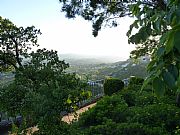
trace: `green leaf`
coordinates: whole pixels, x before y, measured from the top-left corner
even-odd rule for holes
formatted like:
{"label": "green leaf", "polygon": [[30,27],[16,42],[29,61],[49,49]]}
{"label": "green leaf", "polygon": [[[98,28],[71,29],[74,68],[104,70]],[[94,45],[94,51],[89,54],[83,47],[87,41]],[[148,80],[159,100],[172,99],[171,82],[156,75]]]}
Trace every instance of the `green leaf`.
{"label": "green leaf", "polygon": [[139,20],[140,27],[141,26],[142,26],[144,22],[143,20]]}
{"label": "green leaf", "polygon": [[159,59],[162,55],[163,57],[164,51],[165,53],[165,48],[164,47],[160,47],[157,51],[157,56]]}
{"label": "green leaf", "polygon": [[83,96],[86,94],[84,90],[81,92],[82,97]]}
{"label": "green leaf", "polygon": [[174,52],[174,56],[176,61],[180,62],[180,54],[178,52]]}
{"label": "green leaf", "polygon": [[74,105],[72,106],[75,111],[78,109],[79,109],[77,105]]}
{"label": "green leaf", "polygon": [[165,49],[167,55],[173,48],[174,46],[174,31],[171,31],[168,36],[168,38]]}
{"label": "green leaf", "polygon": [[153,74],[150,75],[150,76],[145,79],[141,88],[141,92],[145,87],[147,87],[148,84],[151,83],[154,78],[155,78],[157,77]]}
{"label": "green leaf", "polygon": [[149,72],[153,66],[154,66],[156,62],[157,61],[153,60],[148,64],[147,69]]}
{"label": "green leaf", "polygon": [[171,22],[171,26],[175,26],[173,25],[177,24],[177,17],[173,14],[174,15]]}
{"label": "green leaf", "polygon": [[137,34],[133,35],[129,38],[129,42],[134,43],[132,44],[136,43],[134,44],[139,44],[142,36],[141,37],[140,33],[135,33]]}
{"label": "green leaf", "polygon": [[177,83],[176,84],[180,91],[180,74],[177,80]]}
{"label": "green leaf", "polygon": [[158,61],[156,68],[156,70],[161,70],[165,64],[164,61]]}
{"label": "green leaf", "polygon": [[151,22],[154,22],[158,16],[155,14],[151,17]]}
{"label": "green leaf", "polygon": [[72,101],[69,97],[66,102],[67,104],[71,104],[72,102]]}
{"label": "green leaf", "polygon": [[176,19],[177,23],[175,24],[179,24],[180,20],[180,8],[179,10],[180,6],[179,4],[178,7],[176,11],[175,12],[175,13],[177,17]]}
{"label": "green leaf", "polygon": [[159,44],[162,45],[164,45],[165,41],[166,42],[169,32],[164,33],[162,36],[161,36]]}
{"label": "green leaf", "polygon": [[174,35],[174,45],[175,47],[178,51],[180,54],[180,30],[176,31],[176,33]]}
{"label": "green leaf", "polygon": [[159,19],[155,19],[157,20],[153,23],[153,27],[156,31],[160,31],[161,27],[161,19],[157,18]]}
{"label": "green leaf", "polygon": [[177,93],[180,93],[180,88],[178,88],[177,91]]}
{"label": "green leaf", "polygon": [[166,84],[170,89],[174,89],[176,85],[175,86],[175,82],[176,82],[174,77],[170,72],[164,71],[162,75],[163,77],[163,79]]}
{"label": "green leaf", "polygon": [[87,91],[88,95],[88,98],[92,96],[92,92],[91,91]]}
{"label": "green leaf", "polygon": [[152,78],[148,77],[147,80],[146,78],[141,88],[141,92],[144,88],[146,88],[148,84],[152,81]]}
{"label": "green leaf", "polygon": [[147,30],[148,38],[152,33],[151,24],[149,23],[146,27],[146,32]]}
{"label": "green leaf", "polygon": [[152,84],[153,88],[153,89],[155,93],[158,97],[163,96],[165,92],[165,85],[163,81],[159,78],[155,78],[153,81],[153,86]]}
{"label": "green leaf", "polygon": [[138,4],[134,4],[130,6],[130,10],[131,10],[133,15],[137,16],[139,13],[140,9]]}
{"label": "green leaf", "polygon": [[134,24],[136,21],[135,19],[134,23],[129,26],[129,29],[127,33],[126,32],[126,36],[128,36],[128,38],[131,34],[132,30],[134,26]]}
{"label": "green leaf", "polygon": [[172,64],[168,66],[168,71],[174,76],[175,80],[178,78],[178,70],[176,66]]}
{"label": "green leaf", "polygon": [[[141,34],[142,43],[143,42],[145,42],[149,36],[147,32],[145,31],[144,30]],[[142,37],[142,35],[143,35],[143,36]]]}

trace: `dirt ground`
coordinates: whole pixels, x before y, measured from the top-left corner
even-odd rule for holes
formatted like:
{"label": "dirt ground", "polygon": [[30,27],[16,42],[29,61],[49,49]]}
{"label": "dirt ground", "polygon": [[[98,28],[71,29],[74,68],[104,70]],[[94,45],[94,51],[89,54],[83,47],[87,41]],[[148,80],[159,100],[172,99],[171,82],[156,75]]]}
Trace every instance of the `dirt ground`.
{"label": "dirt ground", "polygon": [[[63,117],[62,120],[63,121],[68,123],[69,124],[75,119],[75,115],[76,114],[73,113],[69,114]],[[92,103],[94,104],[91,104],[78,110],[79,111],[76,111],[77,115],[77,119],[78,118],[80,114],[86,111],[90,108],[91,108],[96,105],[96,103]]]}

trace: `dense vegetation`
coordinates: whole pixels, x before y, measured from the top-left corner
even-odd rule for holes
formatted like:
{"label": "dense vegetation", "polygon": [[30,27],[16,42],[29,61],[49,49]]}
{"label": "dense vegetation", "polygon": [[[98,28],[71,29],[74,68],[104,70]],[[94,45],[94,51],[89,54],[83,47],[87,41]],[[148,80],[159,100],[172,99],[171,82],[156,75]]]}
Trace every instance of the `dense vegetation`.
{"label": "dense vegetation", "polygon": [[[145,89],[144,91],[140,91],[143,82],[135,81],[130,84],[125,88],[117,93],[111,96],[106,96],[101,99],[97,104],[97,105],[81,115],[79,121],[72,124],[71,127],[74,131],[72,134],[83,135],[83,134],[88,135],[113,135],[111,134],[118,135],[169,135],[180,134],[180,128],[179,130],[180,120],[180,108],[176,104],[174,99],[176,95],[174,92],[166,91],[165,97],[158,97],[152,93],[152,89]],[[140,80],[139,78],[135,80]]]}

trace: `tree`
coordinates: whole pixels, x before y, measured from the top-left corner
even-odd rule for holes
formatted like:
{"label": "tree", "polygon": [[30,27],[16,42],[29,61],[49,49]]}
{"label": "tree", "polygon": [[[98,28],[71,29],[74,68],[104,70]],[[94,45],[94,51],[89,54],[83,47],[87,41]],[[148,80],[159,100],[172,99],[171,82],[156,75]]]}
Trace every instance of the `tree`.
{"label": "tree", "polygon": [[40,30],[36,30],[34,26],[25,28],[16,26],[9,20],[0,18],[0,64],[1,70],[5,70],[9,68],[9,67],[13,67],[15,77],[13,82],[7,86],[0,88],[0,110],[7,113],[10,117],[19,115],[23,116],[23,123],[18,131],[21,133],[23,132],[30,126],[38,125],[39,130],[39,134],[61,134],[64,132],[64,128],[66,128],[61,120],[62,115],[60,114],[64,111],[72,110],[76,107],[78,102],[87,98],[89,93],[90,92],[84,91],[86,85],[78,78],[77,78],[75,74],[69,74],[64,71],[69,67],[69,64],[59,58],[57,51],[49,50],[45,49],[38,49],[35,51],[31,51],[32,46],[38,46],[37,41]]}
{"label": "tree", "polygon": [[76,97],[76,101],[72,99],[73,105],[81,101],[81,95],[77,96],[79,93],[83,92],[82,90],[85,86],[84,87],[79,78],[76,78],[75,74],[68,74],[63,71],[70,66],[63,61],[59,60],[58,56],[57,51],[51,51],[44,49],[39,49],[35,52],[32,52],[29,54],[30,58],[28,62],[23,65],[23,68],[18,68],[15,73],[15,79],[13,83],[6,87],[0,90],[1,91],[0,96],[1,103],[0,107],[3,111],[8,113],[9,116],[13,116],[22,115],[26,124],[20,128],[20,132],[30,126],[38,125],[39,131],[41,133],[52,134],[50,133],[56,134],[60,134],[61,130],[63,129],[61,119],[61,112],[69,110],[67,102],[67,99],[72,95]]}
{"label": "tree", "polygon": [[7,68],[12,68],[16,69],[23,66],[22,61],[23,58],[27,58],[29,52],[33,46],[38,46],[37,41],[38,35],[41,34],[40,30],[37,29],[33,26],[25,28],[21,27],[18,27],[11,22],[11,21],[7,19],[3,19],[0,15],[0,71],[5,70],[9,69]]}
{"label": "tree", "polygon": [[[102,0],[94,1],[96,0],[84,1],[77,1],[73,0],[69,1],[63,0],[59,0],[62,4],[62,11],[66,13],[67,18],[73,18],[77,15],[82,16],[86,20],[90,20],[93,24],[93,35],[97,36],[98,32],[105,23],[109,22],[111,25],[116,26],[116,19],[121,18],[119,17],[129,16],[134,18],[134,22],[130,25],[129,30],[127,33],[129,43],[137,44],[141,46],[144,45],[143,50],[144,51],[138,50],[143,54],[147,52],[149,48],[151,53],[151,61],[148,67],[149,76],[146,80],[144,84],[143,89],[149,82],[153,82],[153,89],[157,95],[163,95],[165,92],[165,90],[171,90],[175,92],[180,92],[180,75],[179,71],[180,67],[180,42],[179,38],[180,34],[180,14],[179,10],[180,8],[180,4],[178,0],[129,0],[122,0],[118,1],[114,0],[110,1],[106,0]],[[147,47],[152,45],[148,43],[148,42],[154,40],[155,40],[155,44],[151,47]],[[134,34],[131,32],[135,29],[139,30]]]}

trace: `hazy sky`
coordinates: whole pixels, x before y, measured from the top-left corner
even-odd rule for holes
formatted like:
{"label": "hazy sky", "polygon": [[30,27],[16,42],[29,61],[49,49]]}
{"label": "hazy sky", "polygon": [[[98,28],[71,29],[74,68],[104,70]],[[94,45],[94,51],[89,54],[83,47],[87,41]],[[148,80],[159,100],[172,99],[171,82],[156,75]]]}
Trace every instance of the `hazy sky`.
{"label": "hazy sky", "polygon": [[41,47],[45,47],[49,49],[53,49],[57,50],[61,54],[68,53],[88,55],[109,56],[113,56],[120,57],[126,60],[129,56],[130,51],[134,48],[134,45],[128,45],[127,40],[126,33],[129,27],[131,20],[127,18],[120,20],[120,25],[115,28],[108,28],[102,29],[99,33],[98,37],[94,38],[92,35],[92,31],[91,22],[87,22],[80,18],[74,20],[70,20],[65,18],[63,13],[60,12],[60,5],[58,0],[0,0],[0,16],[10,19],[13,23],[19,26],[29,26],[33,25],[37,27],[35,28],[41,29],[42,34],[39,38],[39,43]]}

